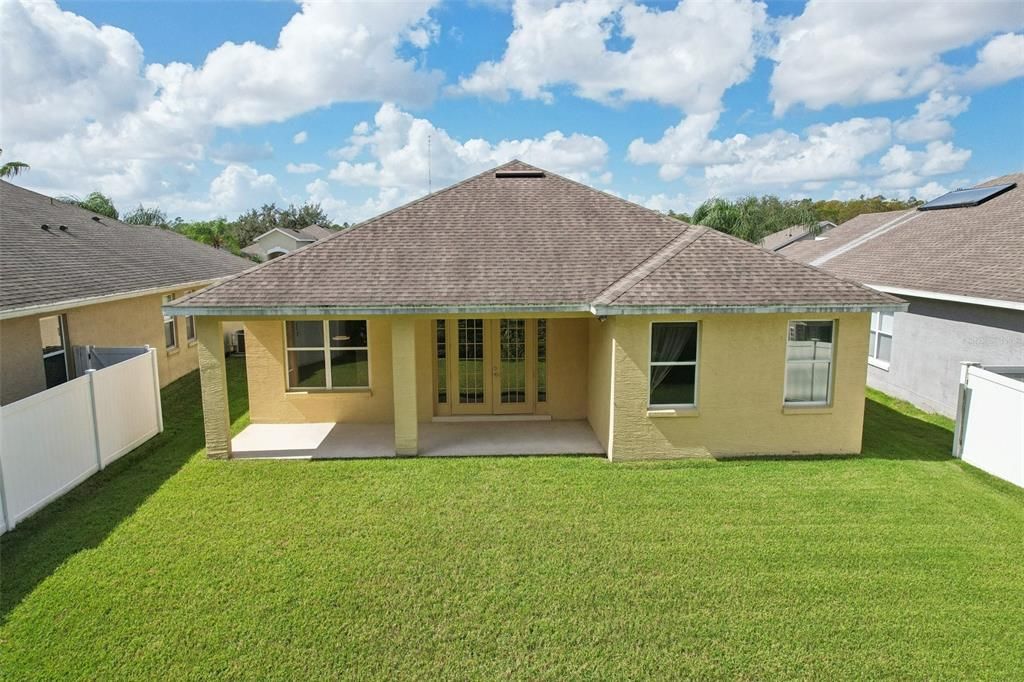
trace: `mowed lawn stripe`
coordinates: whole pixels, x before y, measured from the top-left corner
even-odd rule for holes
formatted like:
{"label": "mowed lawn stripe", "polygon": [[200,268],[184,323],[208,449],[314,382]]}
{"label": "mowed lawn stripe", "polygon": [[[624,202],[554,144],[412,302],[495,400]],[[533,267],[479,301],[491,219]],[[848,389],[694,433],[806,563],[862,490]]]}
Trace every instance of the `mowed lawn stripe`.
{"label": "mowed lawn stripe", "polygon": [[[864,456],[617,464],[589,457],[426,459],[314,462],[218,462],[204,459],[197,379],[193,374],[164,391],[170,430],[3,537],[0,668],[9,679],[118,676],[427,678],[820,677],[1012,678],[1024,668],[1024,492],[949,458],[950,424],[878,394],[869,395]],[[243,366],[231,362],[232,414],[238,429],[246,422]]]}

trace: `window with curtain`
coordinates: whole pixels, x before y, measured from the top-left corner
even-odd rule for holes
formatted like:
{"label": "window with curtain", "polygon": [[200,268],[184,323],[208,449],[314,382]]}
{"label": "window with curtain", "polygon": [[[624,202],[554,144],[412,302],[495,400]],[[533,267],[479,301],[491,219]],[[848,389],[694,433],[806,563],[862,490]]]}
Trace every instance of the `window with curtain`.
{"label": "window with curtain", "polygon": [[339,390],[369,387],[367,320],[326,320],[322,321],[285,321],[285,332],[288,388],[296,390]]}
{"label": "window with curtain", "polygon": [[871,320],[869,336],[869,357],[876,362],[873,363],[888,368],[891,356],[894,317],[894,313],[884,313],[874,312],[871,316]]}
{"label": "window with curtain", "polygon": [[[172,315],[163,314],[163,321],[165,340],[165,349],[171,350],[177,347],[177,335],[175,319]],[[171,303],[174,299],[174,294],[167,294],[162,297],[163,306]]]}
{"label": "window with curtain", "polygon": [[691,407],[695,406],[697,377],[698,325],[695,321],[684,323],[653,323],[651,330],[649,406],[665,407]]}
{"label": "window with curtain", "polygon": [[786,404],[801,404],[824,405],[830,403],[834,344],[834,321],[789,321],[786,363],[785,394],[784,399]]}

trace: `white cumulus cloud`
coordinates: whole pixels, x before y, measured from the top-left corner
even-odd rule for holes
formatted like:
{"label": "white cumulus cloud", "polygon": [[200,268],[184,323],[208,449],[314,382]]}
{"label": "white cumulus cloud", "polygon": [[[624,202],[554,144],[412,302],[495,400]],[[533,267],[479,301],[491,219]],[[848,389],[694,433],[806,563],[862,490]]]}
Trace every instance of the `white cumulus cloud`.
{"label": "white cumulus cloud", "polygon": [[301,144],[305,143],[308,139],[308,132],[304,130],[297,133],[293,136],[293,144]]}
{"label": "white cumulus cloud", "polygon": [[440,85],[442,73],[423,68],[415,57],[404,55],[409,48],[421,48],[437,35],[429,14],[434,0],[390,4],[301,2],[299,11],[282,28],[275,46],[227,42],[209,53],[200,66],[178,63],[145,65],[141,46],[130,32],[108,26],[99,27],[79,15],[61,10],[53,0],[6,0],[0,4],[0,129],[5,155],[31,163],[34,171],[25,180],[42,191],[83,193],[97,188],[121,203],[153,203],[188,189],[198,164],[213,157],[230,164],[255,158],[240,148],[208,149],[217,128],[281,121],[305,111],[338,102],[390,100],[409,103],[429,103]]}
{"label": "white cumulus cloud", "polygon": [[939,91],[932,91],[924,101],[917,105],[915,116],[896,123],[895,129],[896,137],[904,141],[917,142],[948,138],[955,132],[949,120],[967,111],[971,98],[953,94],[946,95]]}
{"label": "white cumulus cloud", "polygon": [[542,137],[491,142],[480,138],[459,141],[426,119],[416,117],[387,102],[377,112],[372,123],[364,122],[357,126],[346,147],[337,153],[342,159],[330,173],[329,178],[347,185],[425,192],[428,178],[428,137],[430,141],[429,172],[435,189],[514,158],[587,182],[611,181],[606,169],[608,146],[600,137],[575,133],[549,132]]}
{"label": "white cumulus cloud", "polygon": [[[776,63],[771,79],[772,97],[777,115],[794,105],[802,104],[812,109],[821,109],[831,104],[852,105],[868,102],[879,102],[917,95],[952,81],[958,71],[941,57],[951,50],[967,46],[992,34],[1024,26],[1024,5],[1016,0],[965,2],[832,2],[824,0],[809,0],[801,15],[777,22],[777,45],[770,55]],[[1013,61],[1009,44],[999,43],[988,56],[979,55],[995,65],[1005,57]],[[983,81],[987,69],[975,76]]]}
{"label": "white cumulus cloud", "polygon": [[296,164],[292,163],[286,164],[286,172],[292,174],[307,174],[319,172],[322,168],[319,164],[308,162]]}
{"label": "white cumulus cloud", "polygon": [[767,20],[764,4],[747,0],[681,1],[672,9],[653,8],[630,0],[576,0],[554,4],[518,0],[513,7],[514,29],[501,60],[480,64],[472,74],[461,79],[453,91],[505,100],[513,90],[525,98],[552,101],[552,87],[568,84],[578,96],[606,103],[647,100],[673,105],[690,112],[717,110],[724,90],[747,79],[753,68],[758,45],[758,35]]}
{"label": "white cumulus cloud", "polygon": [[891,121],[886,118],[854,118],[829,125],[813,125],[801,135],[781,129],[753,136],[739,134],[723,139],[709,137],[717,117],[689,117],[683,118],[680,124],[667,130],[661,140],[649,143],[642,139],[634,140],[629,146],[629,160],[641,164],[658,164],[661,177],[666,180],[680,177],[692,166],[702,167],[706,178],[721,186],[765,186],[830,180],[858,175],[863,171],[862,162],[869,156],[886,148],[891,142]]}
{"label": "white cumulus cloud", "polygon": [[1014,79],[1024,77],[1024,34],[1008,33],[994,38],[978,51],[976,64],[957,81],[963,86],[970,88],[979,88],[988,87]]}

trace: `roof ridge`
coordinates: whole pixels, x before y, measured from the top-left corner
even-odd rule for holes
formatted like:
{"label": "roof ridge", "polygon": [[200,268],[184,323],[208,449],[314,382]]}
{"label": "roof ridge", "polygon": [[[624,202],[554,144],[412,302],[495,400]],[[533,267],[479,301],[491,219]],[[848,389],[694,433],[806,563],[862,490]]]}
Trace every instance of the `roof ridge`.
{"label": "roof ridge", "polygon": [[905,212],[880,226],[875,228],[864,234],[810,261],[809,265],[819,266],[868,242],[923,215],[915,208]]}
{"label": "roof ridge", "polygon": [[702,236],[709,228],[702,226],[695,226],[686,224],[683,231],[653,253],[631,270],[603,290],[593,301],[591,305],[605,305],[613,302],[656,271],[677,254]]}

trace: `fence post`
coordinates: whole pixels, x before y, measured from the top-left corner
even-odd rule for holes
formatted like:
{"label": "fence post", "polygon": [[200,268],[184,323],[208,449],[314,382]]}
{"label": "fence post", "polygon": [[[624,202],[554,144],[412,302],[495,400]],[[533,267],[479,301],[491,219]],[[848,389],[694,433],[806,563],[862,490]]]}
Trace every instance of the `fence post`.
{"label": "fence post", "polygon": [[162,407],[160,387],[158,365],[156,351],[147,344],[146,347],[150,360],[152,371],[152,377],[155,402],[156,416],[158,428],[158,433],[164,432],[164,424],[162,412]]}
{"label": "fence post", "polygon": [[7,496],[3,474],[3,467],[2,463],[3,457],[2,448],[0,448],[0,512],[3,518],[4,532],[14,529],[15,523],[14,516],[10,512],[8,508]]}
{"label": "fence post", "polygon": [[961,363],[956,412],[955,417],[955,426],[952,457],[962,458],[963,439],[968,409],[969,397],[969,367],[980,367],[980,362],[962,361]]}
{"label": "fence post", "polygon": [[90,409],[92,420],[94,440],[94,448],[96,455],[97,466],[99,471],[103,470],[104,466],[101,446],[99,432],[98,415],[96,401],[94,382],[95,369],[87,369],[85,375],[88,379]]}

